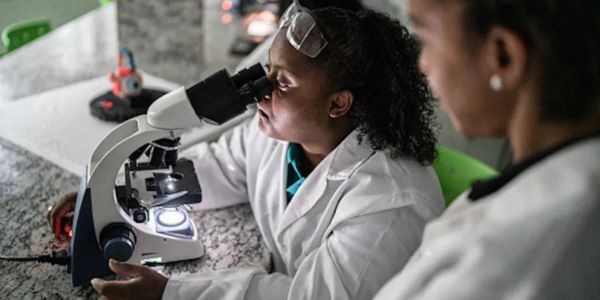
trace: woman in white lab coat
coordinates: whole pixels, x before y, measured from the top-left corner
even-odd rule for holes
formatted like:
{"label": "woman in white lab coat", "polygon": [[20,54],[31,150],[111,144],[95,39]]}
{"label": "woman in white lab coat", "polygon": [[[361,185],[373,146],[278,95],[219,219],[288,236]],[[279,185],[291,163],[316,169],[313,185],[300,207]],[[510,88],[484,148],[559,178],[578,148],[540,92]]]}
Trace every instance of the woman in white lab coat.
{"label": "woman in white lab coat", "polygon": [[398,272],[419,244],[424,224],[442,213],[443,201],[436,175],[429,165],[434,157],[435,136],[432,130],[432,101],[424,77],[417,69],[417,45],[399,23],[372,11],[352,12],[340,9],[327,9],[311,12],[293,5],[289,13],[283,16],[281,28],[270,51],[267,77],[276,86],[271,96],[258,103],[258,112],[253,120],[235,128],[213,144],[199,146],[191,153],[206,199],[221,199],[224,205],[249,201],[266,244],[272,253],[273,267],[270,273],[252,269],[233,269],[168,280],[149,268],[111,262],[110,266],[117,274],[133,277],[128,281],[108,281],[93,279],[92,285],[104,298],[148,297],[173,299],[369,299],[394,274]]}
{"label": "woman in white lab coat", "polygon": [[509,138],[514,155],[514,164],[496,178],[476,184],[452,204],[441,217],[427,225],[421,246],[403,270],[378,293],[376,299],[600,299],[600,143],[600,2],[593,0],[520,1],[480,0],[409,0],[410,11],[416,33],[422,42],[420,65],[456,128],[464,134],[473,137],[505,136]]}

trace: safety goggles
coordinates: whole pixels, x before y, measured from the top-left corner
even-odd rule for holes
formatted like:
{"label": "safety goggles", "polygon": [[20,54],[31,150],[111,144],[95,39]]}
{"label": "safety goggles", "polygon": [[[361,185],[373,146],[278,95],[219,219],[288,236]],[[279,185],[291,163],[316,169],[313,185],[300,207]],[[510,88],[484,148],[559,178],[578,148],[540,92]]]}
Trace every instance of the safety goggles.
{"label": "safety goggles", "polygon": [[294,0],[282,16],[279,23],[279,29],[282,30],[287,28],[286,37],[289,43],[297,50],[303,54],[313,58],[317,57],[326,46],[327,45],[327,41],[318,26],[314,18],[311,14],[309,10],[300,5],[296,0]]}

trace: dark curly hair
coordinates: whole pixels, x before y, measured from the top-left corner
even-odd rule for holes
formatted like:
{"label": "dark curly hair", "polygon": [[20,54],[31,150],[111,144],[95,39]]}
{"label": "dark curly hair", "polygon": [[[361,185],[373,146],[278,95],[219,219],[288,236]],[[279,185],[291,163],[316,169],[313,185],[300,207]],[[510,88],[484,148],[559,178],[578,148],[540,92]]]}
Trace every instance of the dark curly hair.
{"label": "dark curly hair", "polygon": [[[364,7],[360,0],[298,0],[299,4],[309,9],[315,9],[327,7],[336,7],[346,9],[353,11],[357,11],[365,8]],[[279,9],[280,15],[292,4],[294,0],[281,0]]]}
{"label": "dark curly hair", "polygon": [[432,96],[425,77],[418,69],[419,46],[403,25],[382,14],[369,9],[356,12],[338,8],[323,8],[312,12],[328,43],[324,50],[311,62],[318,68],[323,68],[330,79],[329,85],[338,90],[346,89],[352,92],[354,100],[350,113],[353,121],[359,132],[359,141],[366,139],[374,150],[390,149],[392,157],[413,158],[424,165],[431,164],[435,156],[436,135],[433,126],[435,100]]}
{"label": "dark curly hair", "polygon": [[547,0],[543,1],[529,0],[459,0],[463,6],[463,26],[475,42],[487,36],[491,27],[497,25],[510,29],[520,36],[527,48],[529,58],[541,72],[541,107],[542,115],[546,120],[569,121],[577,121],[600,113],[600,0]]}

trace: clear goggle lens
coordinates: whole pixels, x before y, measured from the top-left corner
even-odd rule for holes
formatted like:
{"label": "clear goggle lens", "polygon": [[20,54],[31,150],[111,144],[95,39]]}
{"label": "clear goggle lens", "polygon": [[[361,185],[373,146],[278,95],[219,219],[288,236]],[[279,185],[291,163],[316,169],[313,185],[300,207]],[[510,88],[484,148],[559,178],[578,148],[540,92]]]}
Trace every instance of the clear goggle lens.
{"label": "clear goggle lens", "polygon": [[282,30],[286,29],[286,38],[291,45],[297,50],[303,54],[313,58],[317,57],[322,50],[326,47],[327,41],[317,25],[315,20],[308,10],[297,3],[295,0],[288,8],[281,18],[279,25],[279,29]]}

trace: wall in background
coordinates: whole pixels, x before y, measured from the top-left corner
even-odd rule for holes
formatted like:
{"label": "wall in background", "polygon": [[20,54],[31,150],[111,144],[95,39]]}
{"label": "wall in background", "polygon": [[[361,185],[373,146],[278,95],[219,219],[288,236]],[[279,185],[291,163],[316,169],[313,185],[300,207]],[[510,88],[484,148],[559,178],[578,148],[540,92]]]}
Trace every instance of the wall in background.
{"label": "wall in background", "polygon": [[[0,0],[0,31],[9,25],[19,21],[37,18],[48,18],[52,22],[53,29],[99,6],[99,0]],[[0,52],[4,52],[4,46],[0,41]]]}

